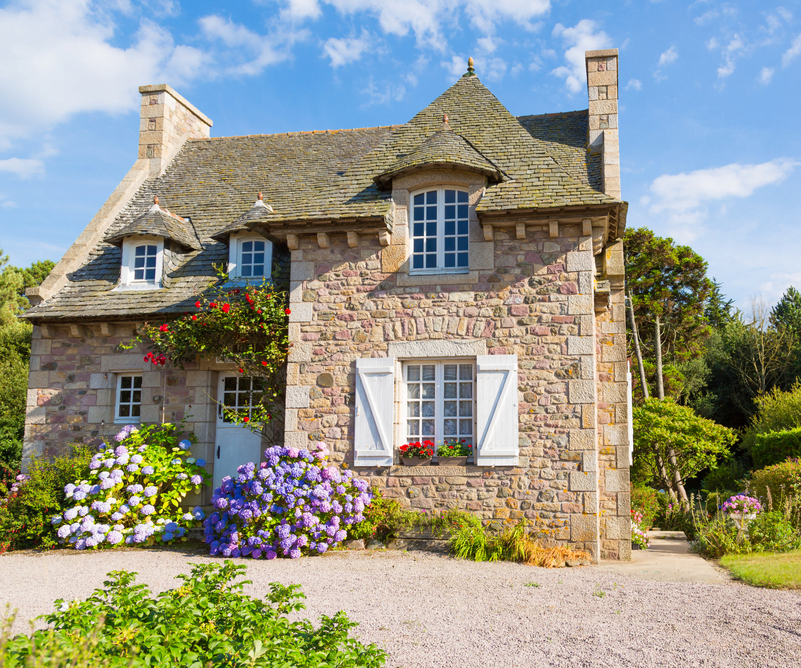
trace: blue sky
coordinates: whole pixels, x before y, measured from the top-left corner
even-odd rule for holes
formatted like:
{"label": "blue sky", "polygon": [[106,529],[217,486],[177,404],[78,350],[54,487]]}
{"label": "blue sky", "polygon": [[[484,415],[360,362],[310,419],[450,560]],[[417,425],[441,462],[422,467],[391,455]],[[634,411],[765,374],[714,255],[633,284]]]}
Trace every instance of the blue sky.
{"label": "blue sky", "polygon": [[620,49],[620,142],[623,198],[630,202],[629,226],[645,225],[692,247],[709,261],[709,271],[744,310],[756,294],[773,304],[791,283],[801,290],[801,216],[797,202],[801,189],[801,2],[642,1],[595,3],[566,0],[242,0],[236,3],[166,0],[29,0],[0,3],[0,245],[16,265],[61,257],[133,164],[138,140],[139,84],[169,83],[214,121],[213,136],[398,124],[408,120],[455,81],[473,55],[479,77],[514,115],[586,109],[583,51],[614,46]]}

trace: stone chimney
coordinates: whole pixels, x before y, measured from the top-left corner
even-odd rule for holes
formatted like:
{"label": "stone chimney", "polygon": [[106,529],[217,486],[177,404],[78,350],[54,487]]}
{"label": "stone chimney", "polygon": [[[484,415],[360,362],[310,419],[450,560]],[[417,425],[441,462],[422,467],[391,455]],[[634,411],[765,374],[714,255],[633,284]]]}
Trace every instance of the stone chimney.
{"label": "stone chimney", "polygon": [[603,190],[606,194],[621,199],[618,123],[618,50],[614,49],[585,51],[589,104],[589,125],[588,150],[592,153],[602,153],[602,168]]}
{"label": "stone chimney", "polygon": [[142,95],[140,123],[140,134],[138,159],[149,161],[149,177],[153,178],[161,175],[186,139],[209,138],[212,121],[167,84],[139,86],[139,91]]}

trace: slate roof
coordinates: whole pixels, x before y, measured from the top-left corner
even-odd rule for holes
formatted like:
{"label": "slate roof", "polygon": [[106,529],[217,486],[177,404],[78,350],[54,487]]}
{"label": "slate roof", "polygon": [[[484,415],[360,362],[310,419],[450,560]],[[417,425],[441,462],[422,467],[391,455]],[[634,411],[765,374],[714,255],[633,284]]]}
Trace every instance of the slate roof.
{"label": "slate roof", "polygon": [[[361,129],[188,140],[161,177],[147,180],[111,226],[104,241],[91,251],[85,265],[70,275],[68,284],[52,297],[27,311],[26,318],[60,320],[140,317],[189,311],[197,293],[216,275],[212,265],[227,262],[228,252],[224,242],[232,231],[269,221],[268,228],[298,221],[376,222],[390,226],[391,190],[375,181],[381,176],[420,166],[426,159],[439,164],[458,164],[496,174],[502,181],[490,184],[478,207],[479,215],[502,210],[620,204],[601,191],[599,156],[586,154],[587,111],[514,118],[476,77],[463,77],[405,125]],[[120,276],[120,249],[108,242],[134,230],[155,229],[138,227],[136,221],[147,215],[155,195],[159,195],[162,207],[191,220],[196,246],[180,256],[178,267],[163,278],[163,289],[142,291],[114,290]],[[272,212],[251,209],[254,195],[261,190]],[[443,131],[443,115],[448,114],[451,132]],[[166,230],[174,238],[179,235],[174,229]]]}
{"label": "slate roof", "polygon": [[252,227],[260,222],[265,222],[270,220],[270,216],[274,211],[271,206],[264,204],[261,193],[259,193],[259,197],[253,205],[233,223],[227,226],[219,232],[212,235],[212,239],[225,243],[227,243],[230,236],[235,232],[251,229]]}
{"label": "slate roof", "polygon": [[199,241],[194,234],[188,227],[190,221],[179,217],[161,208],[156,201],[146,213],[140,216],[114,233],[106,236],[105,241],[113,245],[121,246],[125,237],[137,235],[149,235],[174,240],[186,249],[197,250],[201,249]]}
{"label": "slate roof", "polygon": [[459,167],[485,174],[494,182],[502,180],[502,175],[499,169],[468,142],[450,129],[437,131],[409,153],[393,164],[385,172],[373,178],[380,183],[384,183],[399,175],[424,166],[435,166],[439,167],[450,166]]}

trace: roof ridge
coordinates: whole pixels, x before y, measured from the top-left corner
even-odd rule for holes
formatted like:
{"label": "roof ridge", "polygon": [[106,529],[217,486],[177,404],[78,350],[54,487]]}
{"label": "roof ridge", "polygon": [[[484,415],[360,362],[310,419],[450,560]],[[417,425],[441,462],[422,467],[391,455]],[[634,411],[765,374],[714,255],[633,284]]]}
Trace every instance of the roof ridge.
{"label": "roof ridge", "polygon": [[405,124],[395,124],[397,125],[376,126],[372,126],[356,128],[348,128],[338,129],[297,131],[293,132],[268,133],[244,135],[237,135],[218,137],[208,137],[192,138],[188,140],[200,142],[205,141],[217,141],[227,139],[241,139],[265,137],[278,137],[325,134],[336,134],[346,132],[356,132],[370,130],[388,129],[392,130]]}
{"label": "roof ridge", "polygon": [[544,118],[563,116],[584,115],[588,113],[588,108],[583,110],[578,110],[562,112],[557,112],[538,114],[533,114],[521,115],[516,117],[518,120],[523,119]]}

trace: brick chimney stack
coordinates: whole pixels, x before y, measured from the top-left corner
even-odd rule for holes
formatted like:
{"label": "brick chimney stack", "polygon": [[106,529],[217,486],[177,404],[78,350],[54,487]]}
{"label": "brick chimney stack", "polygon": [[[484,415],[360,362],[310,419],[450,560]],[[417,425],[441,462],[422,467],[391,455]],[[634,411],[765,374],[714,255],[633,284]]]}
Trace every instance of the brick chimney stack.
{"label": "brick chimney stack", "polygon": [[589,152],[602,154],[602,167],[603,189],[606,194],[621,199],[618,121],[618,49],[613,49],[589,51],[585,52],[589,103]]}
{"label": "brick chimney stack", "polygon": [[209,138],[212,121],[168,85],[162,84],[138,87],[142,97],[140,123],[140,135],[138,156],[139,160],[149,160],[149,177],[153,178],[161,175],[187,138]]}

